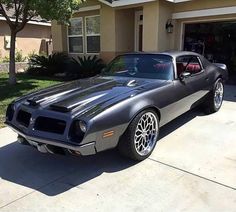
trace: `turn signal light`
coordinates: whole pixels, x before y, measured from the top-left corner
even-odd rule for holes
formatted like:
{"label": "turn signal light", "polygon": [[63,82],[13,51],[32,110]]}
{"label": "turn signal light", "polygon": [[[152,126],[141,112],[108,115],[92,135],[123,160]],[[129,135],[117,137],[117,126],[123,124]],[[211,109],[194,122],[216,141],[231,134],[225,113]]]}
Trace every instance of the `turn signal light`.
{"label": "turn signal light", "polygon": [[103,134],[103,138],[113,137],[112,136],[114,135],[114,131],[109,131],[104,133]]}

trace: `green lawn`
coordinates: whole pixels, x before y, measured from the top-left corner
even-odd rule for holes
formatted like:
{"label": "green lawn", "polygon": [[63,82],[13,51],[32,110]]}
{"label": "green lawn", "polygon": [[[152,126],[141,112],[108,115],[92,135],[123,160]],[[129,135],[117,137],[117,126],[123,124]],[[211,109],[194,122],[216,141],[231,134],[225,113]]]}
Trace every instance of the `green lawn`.
{"label": "green lawn", "polygon": [[5,115],[6,109],[8,104],[16,98],[31,92],[56,84],[60,82],[59,80],[55,80],[43,77],[40,77],[30,76],[26,74],[18,74],[17,77],[18,81],[17,85],[11,87],[8,83],[8,74],[6,73],[0,73],[0,128],[4,127]]}

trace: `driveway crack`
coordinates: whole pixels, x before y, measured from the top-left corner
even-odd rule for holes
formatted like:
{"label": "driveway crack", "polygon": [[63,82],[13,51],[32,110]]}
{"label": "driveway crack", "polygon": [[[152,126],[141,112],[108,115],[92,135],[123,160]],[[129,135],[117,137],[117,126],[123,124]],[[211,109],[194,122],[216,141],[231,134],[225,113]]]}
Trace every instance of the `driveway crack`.
{"label": "driveway crack", "polygon": [[174,169],[188,174],[202,179],[213,183],[224,187],[232,190],[236,190],[236,187],[233,187],[219,182],[205,177],[191,172],[177,167],[163,162],[150,158],[147,158],[152,161],[168,167]]}

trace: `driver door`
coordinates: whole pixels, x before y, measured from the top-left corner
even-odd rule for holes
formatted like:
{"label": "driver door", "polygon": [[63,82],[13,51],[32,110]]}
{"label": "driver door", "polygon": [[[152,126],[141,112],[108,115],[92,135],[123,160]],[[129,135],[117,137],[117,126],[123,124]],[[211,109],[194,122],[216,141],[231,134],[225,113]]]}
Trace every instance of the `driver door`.
{"label": "driver door", "polygon": [[[204,69],[199,58],[197,56],[193,55],[185,55],[187,56],[182,56],[177,58],[176,62],[177,72],[177,77],[174,81],[174,98],[175,102],[172,106],[171,110],[173,113],[174,117],[177,117],[188,111],[194,107],[200,99],[206,95],[208,91],[207,90],[207,85],[208,80]],[[190,75],[184,79],[181,80],[180,77],[183,72],[187,72],[191,74]]]}

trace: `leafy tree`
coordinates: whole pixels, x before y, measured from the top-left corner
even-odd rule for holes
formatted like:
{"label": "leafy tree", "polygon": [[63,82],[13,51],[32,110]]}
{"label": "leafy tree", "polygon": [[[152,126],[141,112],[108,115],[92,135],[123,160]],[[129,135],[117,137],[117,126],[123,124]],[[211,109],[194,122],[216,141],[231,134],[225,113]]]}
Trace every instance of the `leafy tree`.
{"label": "leafy tree", "polygon": [[[25,25],[30,21],[39,16],[44,19],[49,20],[56,20],[62,23],[68,22],[68,21],[72,14],[73,10],[78,9],[79,4],[85,0],[0,0],[0,15],[5,16],[6,21],[10,28],[11,34],[10,58],[9,79],[9,84],[16,84],[15,60],[15,44],[17,33],[24,29]],[[13,13],[9,11],[13,11],[14,15]]]}

